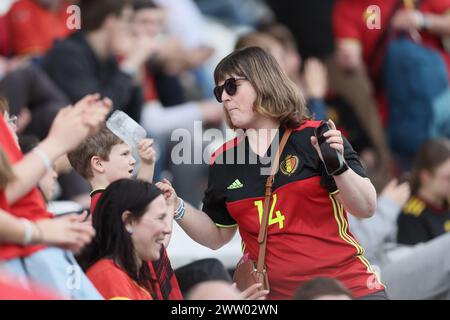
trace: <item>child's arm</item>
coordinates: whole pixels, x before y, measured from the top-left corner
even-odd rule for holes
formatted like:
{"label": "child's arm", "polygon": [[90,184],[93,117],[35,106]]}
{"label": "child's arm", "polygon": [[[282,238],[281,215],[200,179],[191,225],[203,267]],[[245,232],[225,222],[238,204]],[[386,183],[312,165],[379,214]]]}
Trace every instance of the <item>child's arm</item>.
{"label": "child's arm", "polygon": [[137,178],[148,182],[152,183],[154,173],[155,161],[155,151],[152,146],[154,141],[151,139],[146,138],[141,140],[137,146],[138,154],[141,160],[141,166],[138,173]]}

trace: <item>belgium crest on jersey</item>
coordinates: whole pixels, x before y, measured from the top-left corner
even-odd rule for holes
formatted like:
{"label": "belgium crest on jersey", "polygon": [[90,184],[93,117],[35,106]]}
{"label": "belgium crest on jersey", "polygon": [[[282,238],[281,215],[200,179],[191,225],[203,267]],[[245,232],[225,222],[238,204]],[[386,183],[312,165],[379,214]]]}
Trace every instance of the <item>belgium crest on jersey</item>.
{"label": "belgium crest on jersey", "polygon": [[289,176],[293,174],[296,170],[299,164],[299,158],[296,156],[291,155],[287,155],[285,159],[282,162],[280,166],[280,169],[283,174]]}

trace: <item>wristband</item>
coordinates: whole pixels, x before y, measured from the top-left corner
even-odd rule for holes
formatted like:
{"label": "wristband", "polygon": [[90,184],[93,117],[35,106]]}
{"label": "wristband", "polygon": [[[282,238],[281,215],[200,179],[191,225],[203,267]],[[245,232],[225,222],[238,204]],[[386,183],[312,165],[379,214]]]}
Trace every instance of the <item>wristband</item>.
{"label": "wristband", "polygon": [[33,150],[34,153],[38,155],[41,159],[47,171],[49,171],[53,170],[52,163],[48,156],[47,155],[43,150],[38,147],[35,147]]}
{"label": "wristband", "polygon": [[429,17],[428,17],[423,13],[421,13],[421,19],[420,30],[427,30],[429,29],[431,25],[431,21],[430,21]]}
{"label": "wristband", "polygon": [[185,211],[185,205],[183,199],[182,199],[178,197],[179,201],[180,199],[180,204],[178,208],[176,210],[174,214],[174,219],[178,221],[179,220],[180,220],[184,217]]}
{"label": "wristband", "polygon": [[33,232],[33,228],[32,224],[29,220],[22,218],[20,220],[21,222],[24,226],[24,237],[22,243],[25,246],[30,244],[32,240]]}
{"label": "wristband", "polygon": [[344,160],[342,167],[340,169],[333,173],[333,176],[337,176],[343,173],[349,169],[349,168],[345,161]]}

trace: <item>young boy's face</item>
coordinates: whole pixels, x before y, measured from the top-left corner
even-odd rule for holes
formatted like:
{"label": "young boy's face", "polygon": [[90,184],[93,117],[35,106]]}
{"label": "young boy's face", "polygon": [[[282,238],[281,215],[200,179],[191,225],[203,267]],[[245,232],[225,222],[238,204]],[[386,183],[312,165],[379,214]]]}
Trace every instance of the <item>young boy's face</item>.
{"label": "young boy's face", "polygon": [[125,143],[121,143],[114,146],[111,150],[108,161],[102,161],[102,164],[105,170],[105,174],[107,178],[110,183],[123,178],[131,178],[135,166],[136,160],[132,157],[131,149],[129,145]]}

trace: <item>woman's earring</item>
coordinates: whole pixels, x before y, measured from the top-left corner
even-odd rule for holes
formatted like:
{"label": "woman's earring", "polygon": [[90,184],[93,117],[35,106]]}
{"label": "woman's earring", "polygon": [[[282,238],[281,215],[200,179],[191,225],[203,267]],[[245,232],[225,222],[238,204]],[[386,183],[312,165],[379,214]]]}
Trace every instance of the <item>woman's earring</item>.
{"label": "woman's earring", "polygon": [[133,232],[133,229],[131,225],[127,225],[126,228],[127,232],[130,234],[134,233]]}

